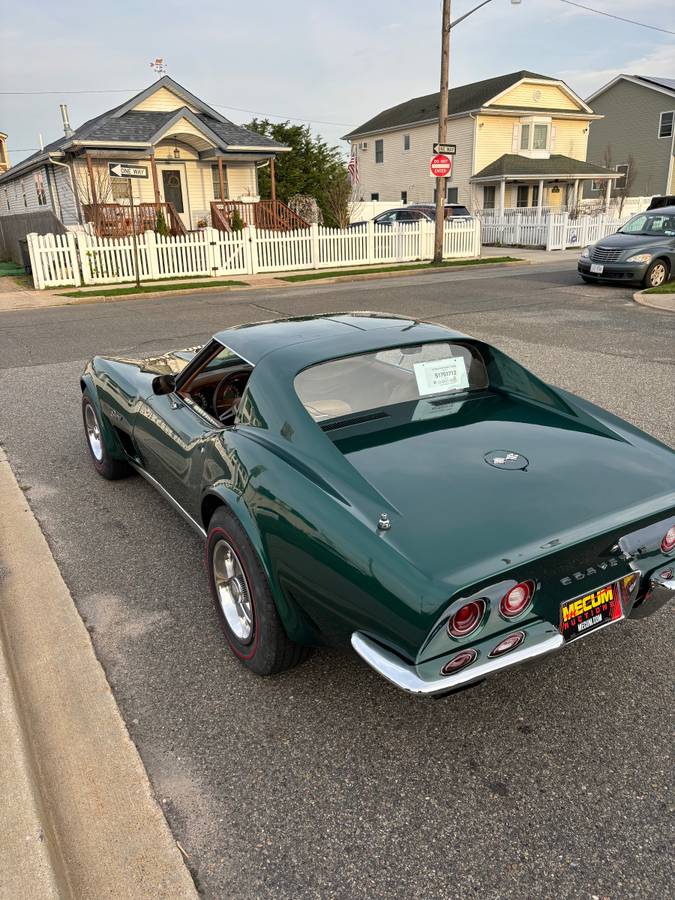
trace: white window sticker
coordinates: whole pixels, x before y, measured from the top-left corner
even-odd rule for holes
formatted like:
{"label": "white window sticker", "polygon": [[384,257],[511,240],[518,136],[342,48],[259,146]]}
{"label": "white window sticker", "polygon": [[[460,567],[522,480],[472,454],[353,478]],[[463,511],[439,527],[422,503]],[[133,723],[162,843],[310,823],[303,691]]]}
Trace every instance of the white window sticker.
{"label": "white window sticker", "polygon": [[464,358],[459,356],[418,363],[414,363],[414,371],[420,396],[441,393],[451,390],[459,390],[469,388],[468,375]]}

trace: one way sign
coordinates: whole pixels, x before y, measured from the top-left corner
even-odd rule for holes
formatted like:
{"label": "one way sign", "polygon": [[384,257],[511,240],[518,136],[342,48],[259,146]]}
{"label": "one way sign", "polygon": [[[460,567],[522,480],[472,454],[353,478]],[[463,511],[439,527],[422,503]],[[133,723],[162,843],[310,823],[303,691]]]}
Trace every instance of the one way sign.
{"label": "one way sign", "polygon": [[136,166],[119,163],[108,162],[109,175],[113,177],[124,178],[148,178],[148,166]]}

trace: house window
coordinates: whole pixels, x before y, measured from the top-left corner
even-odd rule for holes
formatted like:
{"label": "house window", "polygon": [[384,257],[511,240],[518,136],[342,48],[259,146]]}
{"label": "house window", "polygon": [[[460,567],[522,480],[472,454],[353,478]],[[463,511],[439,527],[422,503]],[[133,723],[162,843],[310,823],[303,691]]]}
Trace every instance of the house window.
{"label": "house window", "polygon": [[28,207],[27,197],[26,192],[26,187],[24,179],[21,179],[21,188],[23,200],[24,207]]}
{"label": "house window", "polygon": [[517,188],[517,194],[516,207],[528,207],[528,201],[529,187],[526,185],[519,185]]}
{"label": "house window", "polygon": [[488,209],[495,209],[496,191],[496,187],[493,185],[487,185],[483,187],[483,208]]}
{"label": "house window", "polygon": [[47,200],[44,179],[42,171],[34,172],[34,180],[37,199],[38,206],[47,206]]}
{"label": "house window", "polygon": [[544,124],[534,123],[533,142],[533,150],[544,150],[547,148],[548,140],[548,125]]}
{"label": "house window", "polygon": [[375,141],[375,163],[379,164],[384,162],[384,156],[383,139],[379,139]]}
{"label": "house window", "polygon": [[593,192],[597,192],[601,190],[602,186],[602,182],[598,180],[594,179],[591,182],[591,189]]}
{"label": "house window", "polygon": [[409,151],[411,146],[410,135],[411,134],[404,134],[403,139],[403,147],[404,151]]}
{"label": "house window", "polygon": [[675,115],[675,112],[671,111],[667,112],[662,112],[660,116],[658,138],[664,138],[671,137],[673,134],[673,123]]}
{"label": "house window", "polygon": [[458,187],[449,187],[447,190],[447,203],[458,203]]}
{"label": "house window", "polygon": [[621,174],[621,178],[617,180],[616,187],[620,188],[624,187],[626,178],[628,174],[629,168],[629,164],[620,164],[615,166],[616,171]]}
{"label": "house window", "polygon": [[371,193],[370,197],[371,201],[379,201],[379,193],[377,192],[373,193]]}
{"label": "house window", "polygon": [[520,148],[522,150],[529,150],[530,132],[530,125],[526,123],[521,125]]}
{"label": "house window", "polygon": [[223,176],[224,196],[220,197],[220,184],[219,169],[217,165],[211,166],[212,172],[213,194],[215,200],[224,200],[229,199],[229,189],[227,177],[227,166],[223,164]]}
{"label": "house window", "polygon": [[118,203],[130,199],[130,181],[126,179],[111,178],[110,181],[113,201]]}
{"label": "house window", "polygon": [[408,198],[407,191],[401,191],[401,203],[402,205],[406,205],[408,201]]}

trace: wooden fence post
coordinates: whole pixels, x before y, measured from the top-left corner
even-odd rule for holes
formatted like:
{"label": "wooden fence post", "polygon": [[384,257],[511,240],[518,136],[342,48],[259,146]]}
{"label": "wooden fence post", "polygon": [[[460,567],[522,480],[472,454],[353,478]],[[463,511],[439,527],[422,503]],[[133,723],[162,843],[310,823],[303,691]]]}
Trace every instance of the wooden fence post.
{"label": "wooden fence post", "polygon": [[553,231],[554,215],[549,212],[547,217],[546,224],[546,251],[551,251],[553,248],[553,244],[554,238]]}
{"label": "wooden fence post", "polygon": [[34,284],[35,288],[42,291],[45,287],[42,271],[38,244],[37,240],[38,236],[36,233],[29,233],[27,236],[27,243]]}
{"label": "wooden fence post", "polygon": [[374,220],[369,219],[367,223],[367,232],[366,249],[367,263],[373,263],[375,259],[374,224]]}
{"label": "wooden fence post", "polygon": [[257,228],[253,225],[249,225],[247,229],[241,232],[245,243],[245,250],[247,274],[258,275]]}
{"label": "wooden fence post", "polygon": [[150,280],[155,280],[160,277],[157,244],[157,237],[154,231],[148,230],[142,235],[143,245],[146,255],[148,278]]}
{"label": "wooden fence post", "polygon": [[77,286],[81,286],[81,279],[75,234],[71,232],[67,232],[67,242],[69,251],[70,263],[73,279],[73,283]]}
{"label": "wooden fence post", "polygon": [[320,255],[319,248],[319,233],[318,229],[319,227],[317,223],[312,223],[310,226],[311,254],[312,260],[312,266],[315,270],[319,268]]}
{"label": "wooden fence post", "polygon": [[79,253],[83,284],[87,285],[94,283],[91,265],[91,258],[89,254],[89,244],[90,236],[85,232],[77,232],[76,239]]}

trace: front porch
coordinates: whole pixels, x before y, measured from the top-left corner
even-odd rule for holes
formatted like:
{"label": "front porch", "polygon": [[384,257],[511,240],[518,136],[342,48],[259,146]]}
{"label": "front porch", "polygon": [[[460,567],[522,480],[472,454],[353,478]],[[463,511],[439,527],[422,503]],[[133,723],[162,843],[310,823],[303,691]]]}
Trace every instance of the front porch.
{"label": "front porch", "polygon": [[514,154],[506,154],[485,168],[471,179],[478,196],[476,206],[481,209],[481,214],[503,217],[506,213],[525,212],[539,214],[568,212],[573,215],[579,210],[584,182],[591,181],[603,187],[604,209],[609,209],[613,184],[622,177],[621,173],[567,157],[555,155],[545,159],[531,159]]}

